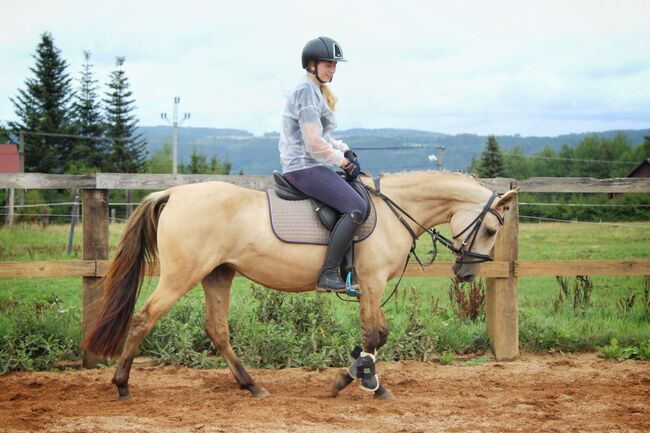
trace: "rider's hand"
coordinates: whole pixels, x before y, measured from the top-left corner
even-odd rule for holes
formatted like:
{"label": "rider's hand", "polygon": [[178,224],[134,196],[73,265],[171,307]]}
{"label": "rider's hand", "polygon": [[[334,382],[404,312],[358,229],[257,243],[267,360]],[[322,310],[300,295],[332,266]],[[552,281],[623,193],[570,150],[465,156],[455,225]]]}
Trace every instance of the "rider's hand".
{"label": "rider's hand", "polygon": [[345,152],[345,157],[343,163],[341,167],[345,171],[347,179],[356,179],[359,175],[361,170],[359,162],[356,154],[350,150]]}

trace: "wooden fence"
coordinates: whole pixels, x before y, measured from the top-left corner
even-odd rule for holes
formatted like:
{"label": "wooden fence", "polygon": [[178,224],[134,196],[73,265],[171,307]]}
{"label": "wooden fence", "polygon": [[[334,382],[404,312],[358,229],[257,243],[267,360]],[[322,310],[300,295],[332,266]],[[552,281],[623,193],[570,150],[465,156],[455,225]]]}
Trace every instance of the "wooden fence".
{"label": "wooden fence", "polygon": [[[94,320],[99,303],[95,301],[102,295],[96,283],[105,274],[108,264],[108,189],[130,190],[137,189],[158,190],[181,184],[218,180],[257,190],[263,190],[274,187],[271,176],[227,176],[205,175],[129,174],[54,175],[17,173],[12,174],[0,174],[0,188],[19,189],[63,189],[74,188],[82,190],[83,244],[82,260],[30,262],[0,262],[0,277],[52,277],[77,276],[83,278],[83,332],[88,332]],[[650,260],[574,260],[518,261],[519,203],[514,203],[504,226],[500,232],[494,250],[495,261],[483,264],[479,276],[487,277],[486,300],[486,323],[496,360],[511,360],[518,357],[517,277],[524,276],[628,275],[650,275]],[[605,193],[650,193],[650,179],[634,178],[602,179],[580,178],[533,178],[522,181],[500,178],[483,180],[493,191],[502,192],[517,186],[521,192]],[[419,277],[452,277],[451,264],[438,262],[422,270],[418,265],[409,265],[405,275]],[[94,367],[100,360],[89,353],[84,353],[85,367]]]}

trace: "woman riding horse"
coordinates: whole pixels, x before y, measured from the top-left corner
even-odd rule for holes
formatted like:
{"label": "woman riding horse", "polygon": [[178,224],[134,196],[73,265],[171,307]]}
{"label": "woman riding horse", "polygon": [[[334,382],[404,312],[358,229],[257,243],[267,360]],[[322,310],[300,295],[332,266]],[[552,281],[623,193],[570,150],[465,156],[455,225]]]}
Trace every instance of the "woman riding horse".
{"label": "woman riding horse", "polygon": [[[335,100],[326,85],[333,78],[337,62],[344,60],[340,46],[330,38],[321,37],[307,43],[301,64],[308,70],[307,78],[289,97],[284,115],[280,147],[283,169],[288,180],[299,189],[337,209],[342,215],[335,227],[327,251],[320,245],[283,243],[273,232],[266,194],[222,182],[211,182],[184,185],[153,193],[146,197],[127,221],[114,258],[103,280],[104,300],[94,330],[83,339],[82,347],[103,357],[121,354],[112,382],[117,386],[120,400],[130,398],[128,382],[133,360],[139,345],[156,323],[183,296],[199,283],[203,286],[206,304],[205,331],[228,365],[238,384],[259,398],[270,394],[251,378],[230,345],[228,318],[231,285],[236,273],[269,288],[290,292],[305,292],[317,288],[338,292],[345,286],[338,273],[338,267],[365,210],[365,204],[346,182],[327,167],[340,166],[352,178],[359,175],[359,162],[347,145],[330,137],[335,125],[333,113]],[[334,396],[358,377],[363,388],[374,392],[375,398],[392,399],[390,391],[378,381],[375,371],[375,352],[387,342],[388,327],[380,304],[387,281],[401,273],[415,238],[439,224],[450,223],[453,240],[441,239],[442,243],[452,249],[457,258],[453,271],[459,279],[467,280],[475,275],[481,262],[488,260],[507,207],[517,192],[513,189],[499,197],[474,179],[460,174],[439,172],[415,172],[386,176],[382,182],[381,193],[372,197],[377,223],[371,235],[357,244],[355,262],[361,293],[359,297],[362,351],[349,369],[338,375],[332,390]],[[134,315],[137,296],[147,269],[152,269],[157,255],[161,276],[155,289],[138,313]]]}
{"label": "woman riding horse", "polygon": [[343,53],[338,43],[329,37],[319,37],[308,42],[303,49],[301,58],[302,66],[307,72],[306,77],[288,96],[283,114],[279,145],[283,175],[297,189],[337,210],[341,215],[332,231],[326,255],[316,285],[318,291],[345,292],[346,285],[339,273],[340,264],[367,212],[367,205],[358,193],[340,176],[328,167],[339,167],[345,170],[349,178],[355,179],[361,170],[357,157],[344,142],[334,139],[330,133],[337,127],[334,113],[336,109],[336,98],[328,87],[336,71],[337,62],[344,62]]}

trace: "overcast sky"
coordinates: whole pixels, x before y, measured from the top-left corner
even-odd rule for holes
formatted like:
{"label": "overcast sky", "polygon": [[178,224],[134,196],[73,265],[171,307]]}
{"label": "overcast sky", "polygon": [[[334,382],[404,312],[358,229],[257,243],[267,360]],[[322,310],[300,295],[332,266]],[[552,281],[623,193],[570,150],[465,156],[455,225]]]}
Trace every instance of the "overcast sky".
{"label": "overcast sky", "polygon": [[542,135],[650,127],[650,4],[647,0],[535,1],[381,1],[328,0],[214,1],[143,1],[1,0],[3,21],[0,33],[0,121],[16,119],[11,101],[34,66],[33,54],[43,32],[51,31],[73,78],[78,79],[85,49],[91,51],[96,77],[104,87],[117,55],[126,57],[125,69],[137,102],[137,115],[143,127],[164,124],[159,113],[172,113],[174,96],[181,97],[180,112],[192,113],[183,126],[245,129],[257,134],[278,129],[285,95],[301,77],[300,54],[306,41],[323,34],[338,40],[349,63],[340,63],[331,87],[339,98],[338,128],[410,128],[447,133]]}

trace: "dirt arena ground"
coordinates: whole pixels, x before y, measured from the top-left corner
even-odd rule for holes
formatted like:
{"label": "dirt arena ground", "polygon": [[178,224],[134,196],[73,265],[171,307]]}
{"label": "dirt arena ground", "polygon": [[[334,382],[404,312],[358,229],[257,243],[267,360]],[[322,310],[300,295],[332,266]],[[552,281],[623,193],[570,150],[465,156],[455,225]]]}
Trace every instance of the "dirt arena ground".
{"label": "dirt arena ground", "polygon": [[593,353],[584,355],[523,356],[522,360],[510,363],[492,362],[475,366],[445,366],[429,363],[407,362],[378,364],[381,380],[397,397],[396,402],[376,401],[354,383],[335,398],[327,396],[338,369],[311,371],[304,369],[250,370],[258,382],[273,394],[262,400],[251,397],[247,391],[240,390],[227,370],[195,370],[179,367],[134,367],[130,382],[133,399],[126,402],[116,401],[116,391],[110,383],[113,369],[33,373],[14,373],[0,377],[0,432],[17,432],[225,432],[374,432],[650,432],[650,363],[635,361],[617,363],[598,359]]}

